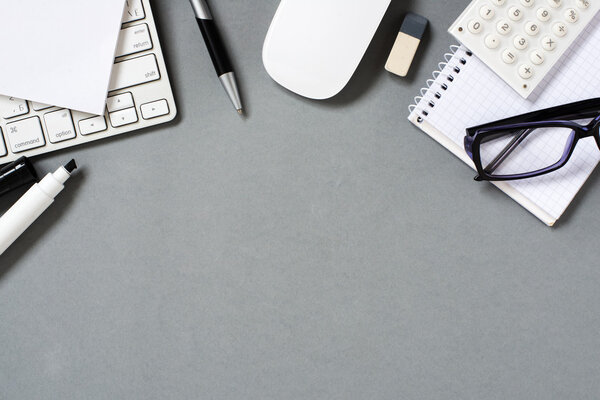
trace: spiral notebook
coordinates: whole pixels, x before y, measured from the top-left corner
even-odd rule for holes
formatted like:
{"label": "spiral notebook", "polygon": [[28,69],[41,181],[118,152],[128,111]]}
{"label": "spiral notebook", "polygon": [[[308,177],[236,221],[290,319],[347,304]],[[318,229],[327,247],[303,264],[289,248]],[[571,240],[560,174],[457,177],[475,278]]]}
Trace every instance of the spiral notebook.
{"label": "spiral notebook", "polygon": [[[410,107],[409,120],[473,168],[475,167],[463,148],[465,128],[531,111],[600,96],[600,14],[598,14],[528,99],[524,99],[511,89],[507,84],[463,46],[451,46],[451,52],[445,55],[445,61],[439,64],[440,70],[436,71]],[[582,140],[578,143],[570,161],[561,169],[550,174],[525,180],[492,183],[551,227],[561,216],[592,172],[600,160],[600,151],[592,137]]]}

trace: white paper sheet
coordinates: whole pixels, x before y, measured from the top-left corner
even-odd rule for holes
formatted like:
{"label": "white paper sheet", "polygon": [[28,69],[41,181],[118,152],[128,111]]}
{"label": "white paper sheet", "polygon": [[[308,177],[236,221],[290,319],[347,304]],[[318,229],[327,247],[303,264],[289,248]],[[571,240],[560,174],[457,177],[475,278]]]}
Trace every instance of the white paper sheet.
{"label": "white paper sheet", "polygon": [[125,1],[121,0],[0,0],[0,49],[1,53],[0,70],[0,94],[73,109],[94,114],[103,114]]}

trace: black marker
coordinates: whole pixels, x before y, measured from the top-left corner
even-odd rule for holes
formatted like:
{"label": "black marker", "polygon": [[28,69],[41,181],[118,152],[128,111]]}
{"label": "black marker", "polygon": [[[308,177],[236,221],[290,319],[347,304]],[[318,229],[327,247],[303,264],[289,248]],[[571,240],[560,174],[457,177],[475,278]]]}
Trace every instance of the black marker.
{"label": "black marker", "polygon": [[226,51],[209,8],[205,0],[190,0],[192,6],[200,29],[215,68],[216,72],[233,104],[240,115],[243,113],[240,97],[236,81],[231,62]]}

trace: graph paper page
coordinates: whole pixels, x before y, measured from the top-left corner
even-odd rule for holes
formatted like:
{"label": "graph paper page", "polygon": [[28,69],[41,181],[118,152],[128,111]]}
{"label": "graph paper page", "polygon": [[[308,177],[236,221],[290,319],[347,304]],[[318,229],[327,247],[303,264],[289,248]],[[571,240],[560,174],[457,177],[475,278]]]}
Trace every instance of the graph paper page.
{"label": "graph paper page", "polygon": [[[459,49],[412,113],[428,112],[427,122],[462,148],[466,128],[531,111],[600,96],[600,15],[599,13],[527,100],[523,99],[491,70],[474,56],[467,56],[464,46]],[[600,152],[593,138],[586,138],[579,142],[570,160],[565,167],[547,175],[529,179],[509,182],[510,186],[556,219],[560,217],[591,173],[600,159]],[[452,75],[455,79],[449,83],[447,75]],[[447,90],[440,88],[443,83],[447,84]],[[456,66],[460,67],[460,72],[453,71]],[[460,62],[461,58],[467,61],[464,65]],[[435,98],[436,93],[441,95],[440,99]],[[523,165],[524,170],[528,170],[527,165]],[[535,150],[550,151],[541,148]]]}

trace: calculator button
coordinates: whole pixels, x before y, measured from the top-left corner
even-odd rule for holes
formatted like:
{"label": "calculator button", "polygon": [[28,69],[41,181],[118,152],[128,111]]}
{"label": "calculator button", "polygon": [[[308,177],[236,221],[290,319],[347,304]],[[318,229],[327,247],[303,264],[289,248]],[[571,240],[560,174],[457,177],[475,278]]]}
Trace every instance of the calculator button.
{"label": "calculator button", "polygon": [[516,7],[511,7],[508,12],[508,15],[510,19],[514,21],[518,21],[522,19],[523,15],[523,14],[522,10]]}
{"label": "calculator button", "polygon": [[538,20],[544,22],[548,21],[550,18],[550,12],[545,8],[539,8],[536,13]]}
{"label": "calculator button", "polygon": [[486,35],[485,42],[486,47],[491,48],[489,49],[494,49],[498,47],[500,43],[500,40],[498,36],[491,34],[487,36]]}
{"label": "calculator button", "polygon": [[481,32],[483,28],[482,23],[476,20],[471,20],[468,25],[468,28],[471,33],[476,34]]}
{"label": "calculator button", "polygon": [[525,31],[528,35],[532,36],[536,36],[539,32],[539,25],[534,22],[533,22],[530,21],[525,24]]}
{"label": "calculator button", "polygon": [[526,7],[530,7],[533,6],[534,2],[534,0],[520,0],[521,4]]}
{"label": "calculator button", "polygon": [[107,129],[106,121],[104,116],[96,116],[79,121],[79,127],[81,135],[87,135],[103,131]]}
{"label": "calculator button", "polygon": [[70,111],[66,109],[59,110],[47,113],[44,116],[48,137],[51,143],[56,143],[75,138],[76,135]]}
{"label": "calculator button", "polygon": [[495,16],[495,12],[494,9],[488,6],[482,6],[480,10],[480,15],[483,19],[487,20],[491,19]]}
{"label": "calculator button", "polygon": [[567,32],[567,28],[565,23],[560,22],[553,25],[552,30],[555,35],[559,37],[561,37],[565,36]]}
{"label": "calculator button", "polygon": [[6,124],[7,133],[6,133],[10,148],[13,153],[17,153],[46,145],[39,117],[37,116]]}
{"label": "calculator button", "polygon": [[506,0],[492,0],[492,3],[497,6],[501,6],[505,4]]}
{"label": "calculator button", "polygon": [[564,16],[567,21],[567,22],[574,23],[578,21],[578,14],[575,9],[571,8],[565,10]]}
{"label": "calculator button", "polygon": [[545,36],[542,40],[542,47],[547,51],[552,51],[556,48],[557,44],[557,42],[553,40],[550,36]]}
{"label": "calculator button", "polygon": [[519,66],[519,68],[518,72],[520,77],[524,79],[528,79],[532,77],[533,75],[533,70],[531,66],[526,64],[523,64]]}
{"label": "calculator button", "polygon": [[507,64],[511,64],[515,62],[517,58],[516,53],[508,49],[505,49],[502,54],[502,58],[503,62]]}
{"label": "calculator button", "polygon": [[519,50],[522,50],[528,47],[528,42],[526,38],[520,35],[516,35],[513,41],[514,46]]}
{"label": "calculator button", "polygon": [[499,34],[505,35],[511,32],[512,29],[509,23],[505,20],[500,20],[497,24],[497,30]]}
{"label": "calculator button", "polygon": [[542,52],[536,49],[537,50],[533,50],[530,54],[530,59],[533,64],[538,65],[542,64],[544,61],[544,56]]}
{"label": "calculator button", "polygon": [[578,8],[582,9],[586,9],[590,6],[590,2],[587,0],[576,0],[576,4]]}
{"label": "calculator button", "polygon": [[562,4],[562,0],[547,0],[548,4],[552,7],[555,8],[559,8]]}

